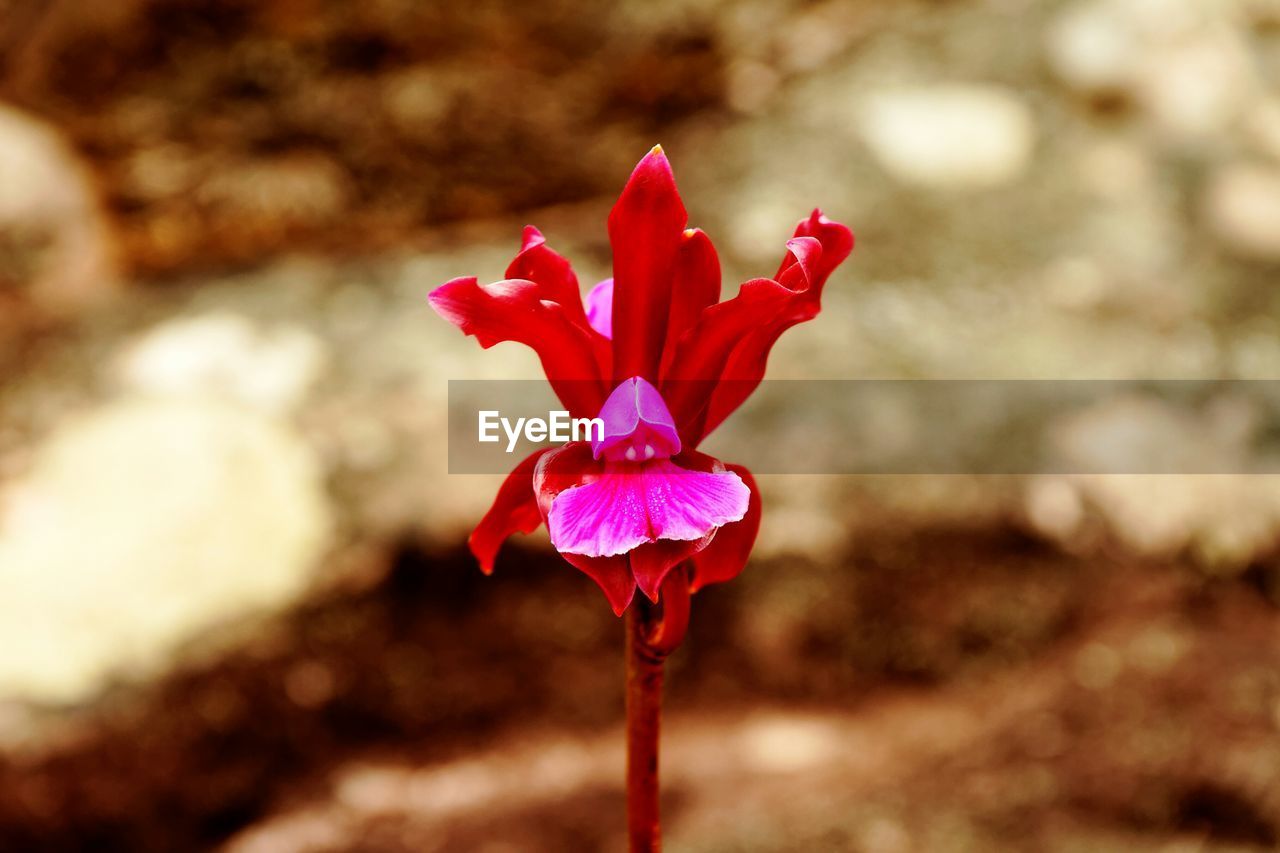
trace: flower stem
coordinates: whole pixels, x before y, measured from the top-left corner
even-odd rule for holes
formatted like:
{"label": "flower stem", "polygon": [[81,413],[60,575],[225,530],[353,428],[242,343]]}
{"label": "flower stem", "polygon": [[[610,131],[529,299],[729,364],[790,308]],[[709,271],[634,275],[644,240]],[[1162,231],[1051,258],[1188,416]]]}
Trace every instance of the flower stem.
{"label": "flower stem", "polygon": [[663,673],[663,656],[647,644],[647,614],[640,611],[652,609],[647,601],[637,601],[629,611],[627,617],[627,678],[626,701],[627,731],[627,799],[628,827],[631,853],[657,853],[660,849],[658,751]]}
{"label": "flower stem", "polygon": [[658,853],[661,849],[659,814],[659,739],[664,659],[682,642],[687,626],[689,611],[688,581],[683,567],[669,573],[663,584],[658,605],[641,598],[628,610],[626,639],[627,793],[628,828],[631,853]]}

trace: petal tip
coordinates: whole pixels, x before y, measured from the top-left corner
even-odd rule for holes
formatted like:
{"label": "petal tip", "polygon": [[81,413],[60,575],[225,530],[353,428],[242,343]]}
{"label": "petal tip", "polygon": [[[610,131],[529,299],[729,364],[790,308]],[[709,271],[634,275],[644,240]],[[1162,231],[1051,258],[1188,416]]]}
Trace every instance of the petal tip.
{"label": "petal tip", "polygon": [[477,563],[480,570],[484,575],[489,576],[493,575],[496,553],[496,549],[481,548],[476,541],[474,533],[467,540],[468,547]]}
{"label": "petal tip", "polygon": [[429,292],[427,296],[428,303],[441,317],[455,325],[461,326],[465,318],[454,303],[455,299],[461,291],[476,287],[479,280],[473,276],[465,276],[452,279],[438,286]]}
{"label": "petal tip", "polygon": [[522,231],[520,252],[525,252],[539,245],[545,244],[546,240],[543,234],[536,226],[530,224],[525,226]]}
{"label": "petal tip", "polygon": [[659,177],[665,182],[671,182],[674,187],[674,174],[670,162],[661,145],[656,145],[638,162],[633,172],[633,179],[643,176],[654,176]]}
{"label": "petal tip", "polygon": [[616,617],[622,617],[631,604],[634,599],[634,585],[629,594],[622,598],[606,595],[608,602]]}

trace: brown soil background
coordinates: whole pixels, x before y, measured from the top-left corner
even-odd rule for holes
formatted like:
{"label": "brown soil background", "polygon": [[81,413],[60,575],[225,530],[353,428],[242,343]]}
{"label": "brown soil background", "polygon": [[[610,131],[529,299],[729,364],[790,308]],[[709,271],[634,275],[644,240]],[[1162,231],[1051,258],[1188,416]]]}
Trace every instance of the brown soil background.
{"label": "brown soil background", "polygon": [[[1160,204],[1173,232],[1146,233],[1123,213],[1104,230],[1125,246],[1173,241],[1190,253],[1180,274],[1118,272],[1108,297],[1055,326],[1035,315],[991,348],[1048,368],[1125,341],[1135,369],[1186,364],[1179,324],[1189,316],[1223,348],[1273,312],[1276,260],[1237,257],[1224,237],[1197,241],[1204,176],[1242,155],[1238,128],[1184,149],[1151,128],[1131,91],[1074,92],[1047,69],[1039,44],[1065,3],[1006,2],[614,4],[285,0],[127,0],[110,4],[0,0],[0,98],[57,128],[89,175],[114,255],[108,307],[28,291],[42,238],[2,231],[1,457],[7,478],[24,474],[28,450],[72,414],[113,394],[97,365],[143,328],[206,306],[328,329],[356,281],[389,323],[438,281],[412,279],[401,259],[424,252],[455,273],[499,269],[490,246],[513,244],[523,219],[546,223],[595,272],[608,265],[601,218],[636,157],[660,138],[672,153],[696,221],[720,226],[729,272],[758,265],[752,237],[733,217],[745,192],[764,196],[792,170],[802,187],[831,186],[826,207],[855,225],[860,253],[833,286],[862,297],[883,284],[929,310],[905,332],[882,324],[887,343],[835,327],[782,365],[795,376],[827,345],[853,355],[828,370],[927,376],[939,365],[902,344],[966,325],[950,300],[1008,285],[1080,236],[1074,211],[1088,207],[1065,153],[1124,138],[1155,174],[1140,203]],[[1100,524],[1057,539],[1030,523],[1017,481],[937,488],[919,478],[859,479],[830,501],[778,499],[824,521],[824,545],[767,547],[736,583],[697,595],[690,638],[669,665],[664,756],[666,822],[670,851],[1268,850],[1280,847],[1280,583],[1273,536],[1222,565],[1191,541],[1147,553]],[[431,431],[406,427],[382,468],[325,468],[335,541],[310,590],[265,618],[210,630],[175,651],[158,674],[120,677],[72,704],[0,696],[0,731],[22,728],[0,752],[0,850],[257,851],[608,851],[622,849],[620,628],[591,585],[536,542],[506,546],[495,577],[481,577],[455,534],[441,535],[419,494],[448,492],[452,482],[413,466]],[[995,80],[1034,104],[1043,142],[1037,163],[1007,195],[936,194],[886,180],[862,145],[818,132],[790,110],[847,97],[849,84],[901,62],[941,78]],[[334,368],[299,419],[306,439],[322,449],[354,411],[381,423],[412,423],[414,400],[372,392],[387,369],[354,353]],[[1241,25],[1267,74],[1278,68],[1274,14],[1262,9]],[[325,340],[346,356],[377,333],[338,331]],[[982,373],[986,355],[957,369]]]}

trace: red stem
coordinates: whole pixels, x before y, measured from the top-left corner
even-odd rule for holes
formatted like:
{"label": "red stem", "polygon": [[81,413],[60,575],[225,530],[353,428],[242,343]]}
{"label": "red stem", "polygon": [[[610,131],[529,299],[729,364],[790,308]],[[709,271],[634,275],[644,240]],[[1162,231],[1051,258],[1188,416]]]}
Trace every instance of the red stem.
{"label": "red stem", "polygon": [[685,634],[689,611],[688,581],[683,567],[670,572],[662,587],[659,604],[655,605],[640,597],[628,611],[626,647],[627,667],[626,693],[627,733],[627,797],[628,827],[631,853],[658,853],[661,849],[659,817],[659,782],[658,761],[663,665],[666,656],[678,646]]}
{"label": "red stem", "polygon": [[630,846],[631,853],[657,853],[661,848],[659,821],[658,784],[658,744],[663,666],[662,657],[647,645],[646,610],[651,609],[647,601],[637,601],[627,613],[627,679],[626,702],[627,724],[627,805]]}

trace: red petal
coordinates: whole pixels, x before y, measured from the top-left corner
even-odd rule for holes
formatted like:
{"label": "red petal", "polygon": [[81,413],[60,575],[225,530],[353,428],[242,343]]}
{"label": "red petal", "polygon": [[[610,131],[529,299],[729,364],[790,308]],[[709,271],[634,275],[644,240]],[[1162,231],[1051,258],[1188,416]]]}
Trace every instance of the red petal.
{"label": "red petal", "polygon": [[609,216],[608,227],[613,254],[614,283],[614,365],[613,384],[634,376],[640,376],[657,383],[671,305],[671,292],[677,259],[687,215],[678,193],[670,166],[660,147],[655,147],[638,164]]}
{"label": "red petal", "polygon": [[699,229],[689,229],[684,232],[677,259],[662,367],[663,376],[669,370],[680,336],[697,322],[703,310],[719,301],[721,288],[721,271],[717,253],[709,237]]}
{"label": "red petal", "polygon": [[[701,320],[679,343],[667,380],[688,380],[661,386],[670,406],[688,446],[693,447],[752,394],[763,377],[770,349],[787,328],[814,317],[820,310],[821,292],[829,275],[851,252],[855,241],[851,230],[816,211],[799,223],[777,274],[777,288],[759,288],[756,294],[746,292],[756,282],[747,282],[737,298],[706,309]],[[740,299],[743,304],[727,308]]]}
{"label": "red petal", "polygon": [[659,388],[676,422],[685,446],[694,448],[706,432],[703,426],[712,394],[721,379],[733,350],[748,336],[786,310],[796,295],[781,283],[768,279],[756,279],[744,283],[735,297],[704,309],[700,319],[680,340],[668,375]]}
{"label": "red petal", "polygon": [[701,539],[690,541],[658,540],[641,545],[629,553],[631,571],[642,592],[652,601],[657,602],[662,583],[669,572],[681,563],[708,546],[714,539],[717,531],[713,531]]}
{"label": "red petal", "polygon": [[782,307],[738,343],[722,366],[721,379],[712,393],[695,437],[691,437],[694,446],[715,429],[754,392],[764,378],[764,370],[774,345],[788,328],[814,318],[822,308],[822,292],[817,273],[823,268],[822,245],[812,237],[795,237],[787,241],[787,260],[783,261],[777,282],[789,292]]}
{"label": "red petal", "polygon": [[536,227],[529,225],[523,230],[521,250],[505,271],[506,279],[520,279],[533,281],[538,286],[540,299],[553,301],[562,306],[567,316],[577,325],[583,328],[591,342],[602,377],[607,378],[611,374],[612,346],[608,339],[591,328],[585,312],[578,279],[567,259],[547,247],[545,238]]}
{"label": "red petal", "polygon": [[663,583],[660,594],[661,611],[658,623],[650,628],[646,641],[654,650],[661,653],[670,654],[679,646],[687,634],[690,606],[690,591],[687,573],[676,571],[668,573]]}
{"label": "red petal", "polygon": [[475,336],[484,349],[508,340],[527,344],[538,354],[547,377],[562,402],[575,417],[594,417],[603,403],[606,391],[588,330],[574,323],[560,304],[542,299],[538,284],[527,280],[507,280],[484,286],[479,285],[474,277],[453,279],[431,292],[428,300],[439,314],[467,334]]}
{"label": "red petal", "polygon": [[761,501],[757,485],[752,475],[744,466],[728,465],[728,470],[737,473],[750,490],[751,496],[746,515],[741,521],[720,527],[711,543],[692,557],[693,571],[691,590],[695,592],[709,584],[727,581],[736,577],[744,567],[757,537],[761,516]]}
{"label": "red petal", "polygon": [[[822,254],[811,274],[813,279],[811,286],[816,298],[820,298],[821,292],[831,272],[845,260],[853,250],[855,242],[854,234],[847,226],[826,217],[819,209],[815,209],[808,219],[802,220],[797,224],[793,237],[812,237],[818,240],[822,247]],[[788,253],[775,277],[780,279],[786,267],[792,260],[792,254]]]}
{"label": "red petal", "polygon": [[562,554],[566,561],[586,574],[601,588],[616,615],[621,616],[629,605],[634,596],[636,585],[630,566],[627,555],[620,555],[612,557],[589,557],[573,554]]}
{"label": "red petal", "polygon": [[506,278],[531,280],[539,285],[541,298],[556,302],[563,306],[571,319],[586,324],[578,280],[568,260],[546,246],[546,239],[536,227],[529,225],[523,229],[521,249],[505,271]]}
{"label": "red petal", "polygon": [[532,533],[543,523],[533,487],[533,475],[537,462],[549,449],[542,449],[525,458],[506,478],[500,488],[491,507],[468,538],[469,547],[485,574],[492,574],[496,554],[504,541],[515,532]]}

